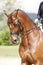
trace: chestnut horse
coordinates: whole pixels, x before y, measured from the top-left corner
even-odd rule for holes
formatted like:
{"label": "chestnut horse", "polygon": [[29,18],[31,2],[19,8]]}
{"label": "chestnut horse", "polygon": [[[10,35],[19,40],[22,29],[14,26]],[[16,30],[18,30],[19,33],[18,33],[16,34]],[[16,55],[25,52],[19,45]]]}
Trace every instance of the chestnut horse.
{"label": "chestnut horse", "polygon": [[6,16],[7,14],[8,20],[8,25],[10,29],[10,31],[11,37],[10,35],[12,43],[16,44],[19,40],[19,35],[22,39],[19,49],[19,52],[21,59],[22,62],[20,63],[23,65],[33,65],[31,64],[36,65],[43,65],[43,34],[39,28],[35,25],[28,15],[21,10],[18,9],[16,10],[10,14],[9,14],[5,11]]}

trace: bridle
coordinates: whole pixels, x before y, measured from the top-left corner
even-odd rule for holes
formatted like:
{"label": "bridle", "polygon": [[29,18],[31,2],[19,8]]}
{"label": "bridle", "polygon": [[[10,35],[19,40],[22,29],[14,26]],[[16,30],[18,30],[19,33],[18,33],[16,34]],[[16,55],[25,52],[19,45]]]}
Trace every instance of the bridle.
{"label": "bridle", "polygon": [[24,35],[29,34],[35,30],[36,29],[40,29],[37,27],[35,27],[29,30],[23,31],[23,29],[21,29],[22,27],[21,23],[20,23],[18,19],[18,24],[17,25],[19,30],[16,32],[10,32],[11,36],[13,34],[19,35],[20,34]]}
{"label": "bridle", "polygon": [[[13,34],[20,35],[18,34],[23,34],[24,35],[29,34],[36,29],[40,29],[37,27],[35,27],[29,30],[23,31],[23,29],[21,23],[20,24],[19,19],[18,22],[18,24],[17,25],[19,30],[16,32],[10,32],[11,36]],[[16,14],[16,18],[14,19],[18,19],[17,15]],[[17,9],[17,13],[18,15],[18,11]],[[22,28],[22,29],[21,30],[21,28]]]}

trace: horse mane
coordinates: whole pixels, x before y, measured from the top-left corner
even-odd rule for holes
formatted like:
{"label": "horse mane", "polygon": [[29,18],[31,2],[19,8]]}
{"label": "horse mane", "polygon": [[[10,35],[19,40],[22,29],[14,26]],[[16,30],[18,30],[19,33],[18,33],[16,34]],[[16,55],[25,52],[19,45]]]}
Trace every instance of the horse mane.
{"label": "horse mane", "polygon": [[[27,14],[25,15],[29,17],[28,18],[32,21],[35,26],[36,27],[37,27],[35,23],[34,22],[27,13],[20,9],[16,9],[19,11],[24,12],[22,13]],[[13,12],[12,12],[13,14],[16,10]]]}

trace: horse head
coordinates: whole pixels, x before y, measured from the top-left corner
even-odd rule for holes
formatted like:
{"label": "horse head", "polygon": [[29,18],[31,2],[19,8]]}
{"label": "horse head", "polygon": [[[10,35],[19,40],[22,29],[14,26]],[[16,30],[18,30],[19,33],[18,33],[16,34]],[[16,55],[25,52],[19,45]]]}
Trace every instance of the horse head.
{"label": "horse head", "polygon": [[17,14],[18,14],[18,10],[15,10],[13,13],[9,14],[8,12],[4,11],[6,16],[8,17],[8,22],[7,22],[10,29],[10,36],[12,43],[16,44],[16,42],[17,44],[20,39],[20,35],[22,30],[21,24],[18,19]]}

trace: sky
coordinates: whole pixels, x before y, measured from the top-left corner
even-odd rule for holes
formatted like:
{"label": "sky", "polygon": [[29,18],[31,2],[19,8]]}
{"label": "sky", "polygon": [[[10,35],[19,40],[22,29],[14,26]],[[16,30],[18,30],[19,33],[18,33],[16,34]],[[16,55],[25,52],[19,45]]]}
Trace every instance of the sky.
{"label": "sky", "polygon": [[[22,9],[27,12],[36,13],[38,12],[39,5],[43,0],[24,0],[19,4],[21,5],[21,9]],[[16,0],[19,1],[21,0]]]}

